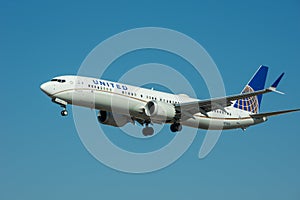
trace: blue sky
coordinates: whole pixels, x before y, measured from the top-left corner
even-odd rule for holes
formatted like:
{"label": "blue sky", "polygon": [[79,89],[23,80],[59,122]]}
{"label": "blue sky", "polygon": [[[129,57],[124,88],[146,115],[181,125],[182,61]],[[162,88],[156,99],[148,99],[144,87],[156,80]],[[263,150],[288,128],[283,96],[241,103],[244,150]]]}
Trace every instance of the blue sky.
{"label": "blue sky", "polygon": [[[113,35],[131,28],[154,26],[169,28],[179,31],[191,37],[204,46],[214,60],[222,74],[228,94],[239,93],[260,64],[270,66],[268,81],[269,85],[282,71],[287,72],[281,83],[280,88],[286,95],[269,94],[263,97],[262,111],[268,111],[300,107],[299,81],[300,23],[300,2],[293,0],[281,2],[265,1],[253,1],[245,3],[240,1],[189,1],[180,3],[156,1],[87,1],[83,2],[65,1],[44,2],[40,1],[2,1],[0,8],[0,49],[2,105],[0,140],[0,199],[121,199],[161,199],[165,198],[180,199],[186,198],[193,199],[300,199],[299,120],[299,113],[272,118],[267,123],[250,128],[245,132],[237,130],[223,132],[221,138],[212,153],[201,161],[197,156],[205,131],[199,130],[196,139],[187,152],[175,163],[163,170],[147,174],[128,174],[115,171],[101,164],[86,151],[77,134],[72,117],[64,118],[60,116],[60,108],[52,103],[39,89],[39,85],[56,75],[67,74],[75,74],[86,56],[98,43]],[[116,79],[121,75],[121,71],[130,67],[130,63],[146,63],[150,61],[161,61],[155,57],[144,53],[139,56],[124,58],[124,69],[107,71],[104,77]],[[161,62],[176,65],[171,56],[162,56]],[[199,97],[208,98],[205,86],[198,86],[205,92],[197,91]],[[204,84],[198,78],[190,76],[190,81],[194,84]],[[111,129],[110,133],[123,138],[119,130]],[[188,73],[188,68],[182,67],[182,74]],[[117,65],[122,66],[121,58]]]}

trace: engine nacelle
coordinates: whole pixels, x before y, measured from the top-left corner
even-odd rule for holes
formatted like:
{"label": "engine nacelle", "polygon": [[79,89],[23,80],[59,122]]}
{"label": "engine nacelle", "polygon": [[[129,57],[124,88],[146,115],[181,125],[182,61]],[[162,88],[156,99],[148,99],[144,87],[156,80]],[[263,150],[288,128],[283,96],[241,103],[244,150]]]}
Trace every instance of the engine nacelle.
{"label": "engine nacelle", "polygon": [[117,114],[105,111],[99,111],[97,117],[99,122],[102,124],[108,125],[116,127],[121,127],[130,122],[129,117],[124,115]]}
{"label": "engine nacelle", "polygon": [[145,114],[150,117],[152,118],[152,120],[164,122],[167,122],[174,119],[176,113],[174,105],[162,102],[152,101],[150,101],[146,104],[145,109]]}

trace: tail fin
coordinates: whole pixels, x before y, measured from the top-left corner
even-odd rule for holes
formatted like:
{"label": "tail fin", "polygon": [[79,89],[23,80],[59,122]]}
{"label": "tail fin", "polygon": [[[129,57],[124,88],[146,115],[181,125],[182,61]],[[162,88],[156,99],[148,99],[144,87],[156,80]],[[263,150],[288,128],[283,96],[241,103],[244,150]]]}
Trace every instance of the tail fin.
{"label": "tail fin", "polygon": [[[256,91],[264,89],[267,75],[268,71],[268,67],[264,66],[260,66],[259,68],[249,82],[245,87],[242,92],[243,93],[253,92]],[[255,96],[238,100],[232,105],[236,108],[247,111],[253,113],[259,113],[259,111],[262,99],[262,95],[259,95]]]}

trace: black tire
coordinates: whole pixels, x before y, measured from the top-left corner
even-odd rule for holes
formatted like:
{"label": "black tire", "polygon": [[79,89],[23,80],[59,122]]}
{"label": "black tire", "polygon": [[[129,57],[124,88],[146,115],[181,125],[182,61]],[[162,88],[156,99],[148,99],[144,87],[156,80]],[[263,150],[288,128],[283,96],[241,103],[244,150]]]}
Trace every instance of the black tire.
{"label": "black tire", "polygon": [[68,114],[67,110],[63,110],[62,112],[61,110],[61,115],[63,116],[67,116]]}
{"label": "black tire", "polygon": [[178,132],[182,130],[182,125],[179,123],[175,123],[171,125],[170,128],[171,132]]}
{"label": "black tire", "polygon": [[182,130],[182,126],[183,125],[179,124],[177,126],[177,132],[180,132]]}
{"label": "black tire", "polygon": [[177,132],[177,129],[175,124],[171,124],[170,128],[171,132]]}
{"label": "black tire", "polygon": [[142,132],[144,136],[150,136],[154,134],[154,129],[151,127],[147,127],[143,128]]}

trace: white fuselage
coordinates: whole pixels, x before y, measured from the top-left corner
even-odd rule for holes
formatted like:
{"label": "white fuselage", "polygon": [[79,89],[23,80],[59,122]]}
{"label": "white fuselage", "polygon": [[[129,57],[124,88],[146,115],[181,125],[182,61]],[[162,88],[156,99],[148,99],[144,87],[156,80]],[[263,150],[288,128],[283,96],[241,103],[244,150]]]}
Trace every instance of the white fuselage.
{"label": "white fuselage", "polygon": [[[142,88],[100,79],[78,76],[61,76],[55,78],[51,81],[45,83],[40,87],[45,93],[53,99],[58,99],[69,104],[87,107],[129,116],[142,119],[145,115],[144,110],[145,105],[150,101],[156,101],[174,105],[198,100],[185,95],[178,95]],[[238,109],[232,106],[224,108],[226,112],[223,110],[216,110],[209,112],[205,115],[199,112],[193,115],[193,117],[180,121],[181,124],[187,126],[204,129],[226,129],[245,128],[266,121],[266,118],[256,119],[251,117],[249,112]],[[166,122],[170,124],[174,122]]]}

